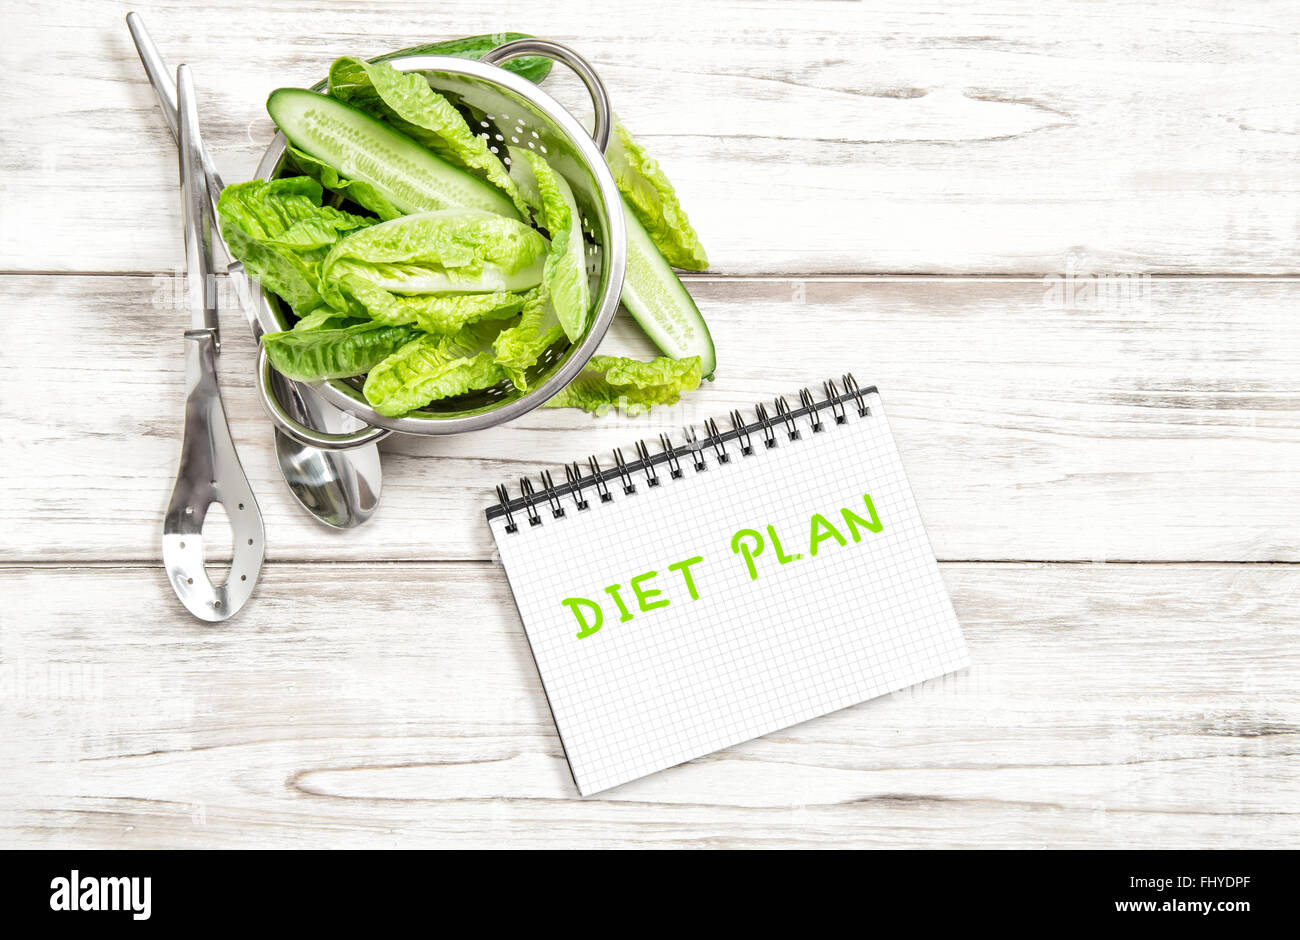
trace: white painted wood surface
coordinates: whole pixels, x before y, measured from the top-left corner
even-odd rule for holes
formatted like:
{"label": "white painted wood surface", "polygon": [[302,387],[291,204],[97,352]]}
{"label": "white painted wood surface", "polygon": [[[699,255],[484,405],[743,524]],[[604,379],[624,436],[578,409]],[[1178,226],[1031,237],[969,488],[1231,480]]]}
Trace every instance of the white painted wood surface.
{"label": "white painted wood surface", "polygon": [[[38,5],[5,0],[6,77],[0,99],[11,132],[0,138],[0,262],[5,270],[159,271],[181,262],[174,151],[121,20],[132,5],[145,16],[169,60],[194,67],[209,147],[226,179],[247,179],[272,133],[263,105],[270,88],[316,82],[338,54],[374,54],[421,40],[502,29],[523,30],[570,43],[594,63],[608,83],[614,107],[669,171],[720,273],[1041,273],[1062,271],[1071,252],[1099,271],[1298,273],[1294,245],[1300,218],[1299,13],[1294,3],[995,2],[939,5],[671,0],[634,4],[513,0],[418,3],[283,2],[251,5],[233,0],[128,3],[83,0]],[[583,99],[558,68],[555,79],[567,102]]]}
{"label": "white painted wood surface", "polygon": [[[709,322],[720,352],[718,378],[678,406],[635,419],[597,418],[572,410],[539,410],[503,428],[448,440],[404,438],[385,444],[386,494],[375,524],[343,536],[323,529],[301,511],[280,481],[267,423],[252,388],[253,343],[237,313],[227,315],[220,367],[235,439],[267,520],[269,559],[485,559],[492,542],[481,516],[496,484],[617,447],[679,429],[849,370],[881,389],[938,554],[942,559],[1112,559],[1300,561],[1300,388],[1300,279],[1152,279],[1148,297],[1102,309],[1057,306],[1041,279],[907,278],[814,280],[698,278],[688,282]],[[178,283],[149,277],[0,277],[0,306],[12,310],[40,308],[74,335],[97,337],[91,344],[51,344],[47,318],[8,317],[0,361],[23,376],[0,401],[3,460],[13,470],[10,497],[0,508],[12,538],[0,546],[0,560],[155,560],[158,521],[171,488],[184,391],[179,332],[158,325],[183,323],[185,314],[168,307]],[[621,314],[606,351],[651,352],[633,321]]]}
{"label": "white painted wood surface", "polygon": [[[943,569],[975,663],[967,672],[828,716],[589,798],[576,798],[503,575],[494,564],[271,565],[254,604],[219,630],[197,624],[160,603],[169,587],[155,567],[0,568],[5,598],[3,652],[21,679],[7,717],[5,783],[22,787],[0,810],[10,840],[28,845],[191,846],[283,845],[664,846],[1293,846],[1300,785],[1295,770],[1300,572],[1295,566],[949,564]],[[93,670],[64,678],[64,694],[41,690],[47,669],[74,656]]]}
{"label": "white painted wood surface", "polygon": [[[711,252],[712,274],[688,280],[720,345],[719,378],[678,408],[633,421],[548,410],[471,438],[386,444],[384,508],[366,529],[342,536],[311,524],[284,491],[250,381],[253,346],[231,312],[220,369],[234,434],[268,523],[268,564],[251,605],[232,623],[204,627],[182,614],[158,565],[158,532],[179,449],[181,361],[173,272],[181,260],[174,153],[121,23],[127,5],[76,0],[43,9],[0,0],[7,50],[0,180],[0,500],[0,846],[1292,846],[1300,834],[1300,386],[1298,225],[1297,12],[1293,4],[998,3],[945,6],[666,1],[637,7],[513,0],[491,5],[286,2],[263,8],[173,1],[139,6],[168,58],[196,68],[209,144],[228,180],[247,176],[270,129],[260,107],[269,88],[312,81],[334,55],[494,29],[522,29],[573,43],[606,75],[618,111],[667,167]],[[807,723],[584,801],[575,796],[481,512],[493,484],[796,389],[847,368],[881,388],[975,660],[968,673]],[[1156,273],[1093,296],[1089,273]],[[630,323],[618,323],[608,350],[648,351]]]}

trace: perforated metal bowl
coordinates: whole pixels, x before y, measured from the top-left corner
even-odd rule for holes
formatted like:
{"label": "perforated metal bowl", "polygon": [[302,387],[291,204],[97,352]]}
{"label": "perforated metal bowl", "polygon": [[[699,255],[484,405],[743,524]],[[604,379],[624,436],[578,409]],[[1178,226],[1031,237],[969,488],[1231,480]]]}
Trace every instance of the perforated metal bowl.
{"label": "perforated metal bowl", "polygon": [[[311,446],[339,449],[374,441],[377,427],[408,434],[437,435],[479,430],[505,422],[536,408],[566,385],[588,362],[604,336],[618,306],[626,264],[626,235],[621,197],[603,155],[610,138],[611,118],[608,96],[598,76],[586,61],[564,46],[543,40],[521,40],[500,46],[478,61],[442,56],[420,55],[388,60],[394,67],[423,74],[432,88],[455,104],[504,160],[508,148],[531,148],[542,154],[569,183],[579,207],[588,246],[588,265],[593,303],[589,326],[576,343],[563,340],[550,349],[530,372],[529,391],[520,393],[508,380],[487,389],[436,402],[399,418],[384,417],[371,408],[361,392],[361,379],[327,381],[314,386],[322,397],[372,427],[350,434],[325,434],[293,421],[269,391],[270,366],[264,351],[259,357],[258,376],[262,400],[273,421],[287,434]],[[592,95],[595,117],[590,137],[575,117],[539,87],[498,64],[523,55],[542,55],[566,64],[576,72]],[[292,312],[273,295],[263,290],[255,301],[259,323],[268,332],[290,329]],[[257,178],[268,179],[297,172],[286,158],[286,138],[278,133],[259,164]]]}

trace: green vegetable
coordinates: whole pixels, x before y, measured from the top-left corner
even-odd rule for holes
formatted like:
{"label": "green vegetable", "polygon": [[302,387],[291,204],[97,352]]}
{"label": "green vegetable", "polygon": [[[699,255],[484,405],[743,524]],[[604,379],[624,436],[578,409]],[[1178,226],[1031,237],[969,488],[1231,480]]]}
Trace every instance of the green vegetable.
{"label": "green vegetable", "polygon": [[542,198],[538,186],[537,178],[528,159],[523,156],[523,148],[512,147],[508,148],[510,156],[510,174],[523,200],[535,213],[542,208]]}
{"label": "green vegetable", "polygon": [[364,323],[339,329],[293,330],[263,335],[262,341],[271,363],[279,372],[292,379],[309,382],[354,376],[367,372],[416,336],[417,332],[407,326],[393,326],[382,323]]}
{"label": "green vegetable", "polygon": [[678,360],[661,357],[648,361],[640,361],[621,357],[593,356],[584,370],[567,386],[545,403],[544,407],[577,407],[601,416],[615,406],[628,415],[646,413],[654,404],[675,404],[679,399],[680,393],[697,389],[701,378],[700,362],[697,356]]}
{"label": "green vegetable", "polygon": [[420,212],[450,208],[473,208],[517,219],[513,204],[493,186],[440,158],[416,142],[360,110],[334,98],[306,90],[286,88],[272,92],[267,102],[268,113],[293,145],[307,155],[333,168],[340,177],[368,184],[390,204],[403,212]]}
{"label": "green vegetable", "polygon": [[352,57],[342,57],[333,62],[329,74],[329,94],[387,123],[442,158],[486,180],[504,192],[525,218],[528,211],[502,161],[490,150],[488,141],[476,135],[453,105],[430,87],[426,78],[418,72],[404,72],[386,63],[368,63]]}
{"label": "green vegetable", "polygon": [[345,234],[370,226],[374,221],[321,205],[322,193],[320,185],[304,176],[267,181],[258,180],[227,186],[218,201],[219,228],[233,255],[242,261],[249,274],[288,303],[300,317],[323,305],[318,272],[329,248]]}
{"label": "green vegetable", "polygon": [[394,205],[380,188],[361,180],[350,180],[340,176],[333,167],[290,145],[287,149],[290,157],[300,171],[316,181],[325,189],[338,194],[375,213],[385,221],[405,214]]}
{"label": "green vegetable", "polygon": [[627,263],[621,301],[659,348],[673,359],[699,358],[703,375],[711,377],[716,366],[716,353],[707,325],[690,295],[634,215],[625,212],[627,235]]}
{"label": "green vegetable", "polygon": [[357,275],[389,291],[407,293],[516,291],[532,288],[542,281],[547,248],[547,240],[523,222],[482,211],[462,209],[437,211],[403,217],[371,226],[339,242],[330,252],[321,268],[322,283],[329,284],[348,274]]}
{"label": "green vegetable", "polygon": [[502,291],[478,294],[437,295],[433,294],[396,295],[357,275],[345,274],[338,281],[338,289],[350,311],[387,324],[415,324],[421,331],[443,335],[455,333],[471,323],[483,320],[506,320],[522,311],[529,295]]}
{"label": "green vegetable", "polygon": [[529,387],[527,371],[536,364],[547,349],[564,338],[565,333],[544,290],[532,295],[524,308],[519,322],[498,334],[492,343],[496,361],[517,389],[525,392]]}
{"label": "green vegetable", "polygon": [[474,324],[449,338],[423,334],[412,340],[371,369],[363,387],[364,394],[373,408],[382,415],[396,417],[423,406],[434,400],[451,397],[494,385],[502,380],[504,373],[494,360],[490,345],[497,324]]}
{"label": "green vegetable", "polygon": [[[522,147],[498,152],[475,130],[493,106],[459,91],[449,99],[431,89],[424,77],[382,63],[404,55],[435,54],[474,57],[523,34],[505,34],[413,47],[369,61],[342,57],[330,67],[329,95],[282,88],[268,98],[268,111],[290,141],[289,156],[305,176],[230,186],[221,200],[221,228],[233,253],[264,286],[288,302],[299,316],[293,329],[263,337],[272,366],[293,379],[318,381],[366,374],[363,393],[378,413],[397,417],[434,402],[508,382],[526,392],[551,353],[580,338],[590,321],[592,299],[581,213],[567,179],[539,153]],[[628,231],[628,264],[622,302],[668,356],[646,362],[598,355],[547,407],[577,407],[600,414],[616,407],[632,415],[675,402],[715,368],[715,353],[706,324],[671,265],[700,271],[708,260],[667,178],[620,124],[607,157],[625,202]],[[550,71],[549,59],[514,60],[505,66],[538,82]],[[321,204],[324,190],[378,215],[378,221]]]}
{"label": "green vegetable", "polygon": [[321,328],[339,318],[338,312],[331,308],[326,306],[318,308],[307,315],[298,319],[291,329],[301,331],[308,331]]}
{"label": "green vegetable", "polygon": [[553,170],[541,155],[531,150],[521,148],[513,151],[512,165],[517,161],[530,166],[541,204],[541,222],[551,234],[551,247],[545,264],[544,281],[549,297],[565,333],[571,341],[577,341],[586,327],[590,305],[590,291],[580,211],[568,184],[561,175]]}
{"label": "green vegetable", "polygon": [[350,317],[329,306],[322,306],[301,318],[291,328],[296,331],[305,331],[329,328],[330,329],[340,328],[368,321]]}
{"label": "green vegetable", "polygon": [[[381,62],[413,55],[445,55],[477,60],[496,47],[515,40],[535,38],[527,34],[511,32],[504,32],[413,46],[379,56],[369,61]],[[518,74],[538,85],[548,76],[553,63],[551,59],[538,56],[528,56],[508,61],[501,66]]]}
{"label": "green vegetable", "polygon": [[695,271],[704,270],[708,265],[707,255],[678,200],[674,188],[653,158],[648,155],[621,124],[616,122],[606,157],[617,185],[628,206],[666,260],[676,267]]}

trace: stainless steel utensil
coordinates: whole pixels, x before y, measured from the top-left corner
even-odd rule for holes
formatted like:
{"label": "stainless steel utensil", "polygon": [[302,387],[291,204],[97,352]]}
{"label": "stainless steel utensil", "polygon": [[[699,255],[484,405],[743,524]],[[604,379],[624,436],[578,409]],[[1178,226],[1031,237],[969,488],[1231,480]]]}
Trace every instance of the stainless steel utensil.
{"label": "stainless steel utensil", "polygon": [[[326,439],[342,437],[353,443],[350,450],[322,449],[289,437],[277,429],[275,435],[277,458],[283,477],[298,502],[323,524],[338,528],[351,528],[366,522],[376,510],[382,487],[382,469],[376,443],[391,432],[365,426],[361,421],[324,402],[311,388],[273,373],[268,391],[296,424],[321,431]],[[141,18],[133,12],[125,17],[141,60],[173,137],[178,135],[177,94],[173,79]],[[237,261],[229,261],[226,267],[232,285],[256,337],[264,331],[253,311],[259,291]],[[199,146],[208,200],[214,212],[223,184],[204,146]],[[214,235],[220,245],[220,234]]]}
{"label": "stainless steel utensil", "polygon": [[[249,598],[261,568],[264,552],[263,520],[231,439],[218,385],[215,358],[221,348],[213,257],[215,218],[208,196],[192,79],[184,64],[177,69],[178,142],[187,272],[186,283],[192,324],[185,332],[187,399],[182,450],[177,478],[164,521],[163,556],[166,573],[178,597],[191,613],[206,621],[222,621],[234,615]],[[213,585],[206,571],[202,528],[212,504],[223,505],[234,537],[232,561],[228,576],[220,586]]]}
{"label": "stainless steel utensil", "polygon": [[[435,89],[472,117],[471,125],[487,138],[492,150],[509,162],[508,148],[532,148],[541,153],[566,177],[580,207],[589,251],[594,315],[585,335],[572,345],[552,347],[530,376],[529,391],[520,393],[510,382],[429,405],[398,419],[381,416],[366,403],[359,380],[336,380],[313,385],[323,399],[370,425],[418,435],[442,435],[490,427],[513,419],[537,407],[565,386],[586,364],[601,341],[618,307],[626,263],[626,235],[622,199],[602,154],[609,139],[612,118],[608,96],[597,74],[583,58],[565,47],[545,40],[521,40],[500,46],[478,61],[442,56],[421,55],[387,60],[398,69],[420,72]],[[566,64],[579,75],[592,97],[595,115],[593,135],[589,136],[575,117],[539,87],[498,65],[523,55],[544,55]],[[275,375],[263,350],[258,362],[258,383],[264,406],[279,429],[303,442],[320,447],[348,447],[353,442],[347,436],[323,435],[294,421],[277,400],[270,387]],[[255,312],[266,332],[290,328],[290,314],[272,294],[260,293]],[[264,179],[296,171],[286,157],[286,138],[278,133],[264,156],[256,174]]]}

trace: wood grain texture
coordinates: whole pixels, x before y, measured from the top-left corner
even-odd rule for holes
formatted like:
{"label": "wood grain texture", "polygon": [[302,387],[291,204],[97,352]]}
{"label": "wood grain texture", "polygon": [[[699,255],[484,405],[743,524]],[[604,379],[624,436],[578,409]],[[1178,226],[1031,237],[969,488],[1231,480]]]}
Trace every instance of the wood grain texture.
{"label": "wood grain texture", "polygon": [[[608,83],[616,109],[667,169],[721,273],[1041,273],[1063,271],[1068,261],[1100,271],[1296,273],[1300,209],[1300,128],[1297,124],[1300,10],[1295,4],[1003,2],[933,6],[730,0],[701,6],[693,0],[614,5],[533,0],[343,3],[301,1],[252,6],[227,0],[199,4],[169,0],[142,10],[168,61],[194,67],[208,144],[227,180],[247,179],[272,131],[262,105],[271,88],[315,82],[335,55],[377,53],[418,41],[505,29],[525,30],[569,43],[591,59]],[[0,138],[0,264],[8,271],[156,271],[173,269],[181,261],[175,154],[122,22],[129,3],[72,0],[52,6],[4,3],[8,74],[0,98],[11,132]],[[554,85],[562,101],[581,104],[578,86],[557,70]]]}
{"label": "wood grain texture", "polygon": [[[239,452],[267,520],[269,558],[283,560],[486,559],[493,549],[482,516],[497,483],[622,446],[694,423],[852,369],[861,381],[879,384],[937,552],[944,559],[1300,560],[1300,386],[1300,281],[1152,280],[1147,301],[1101,309],[1047,304],[1042,280],[917,279],[691,280],[722,352],[717,381],[645,419],[596,418],[573,410],[540,410],[501,428],[449,439],[404,438],[385,445],[385,489],[380,514],[360,531],[328,532],[296,506],[278,474],[269,426],[251,387],[252,342],[236,312],[224,315],[223,392]],[[176,283],[144,277],[0,277],[0,303],[8,310],[42,310],[41,317],[9,316],[0,321],[0,365],[18,378],[1,401],[0,559],[144,561],[158,557],[160,520],[178,459],[183,391],[179,312],[168,308]],[[645,342],[630,320],[619,322],[603,350],[648,353]]]}
{"label": "wood grain texture", "polygon": [[959,564],[943,566],[975,663],[970,670],[735,747],[590,799],[576,798],[502,572],[491,564],[270,565],[250,606],[233,621],[213,628],[180,616],[160,569],[131,567],[0,569],[2,670],[0,843],[21,846],[883,846],[1291,846],[1300,835],[1300,566]]}

